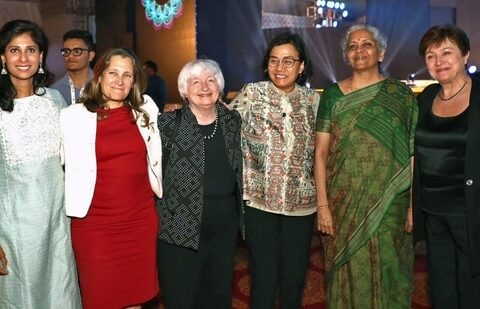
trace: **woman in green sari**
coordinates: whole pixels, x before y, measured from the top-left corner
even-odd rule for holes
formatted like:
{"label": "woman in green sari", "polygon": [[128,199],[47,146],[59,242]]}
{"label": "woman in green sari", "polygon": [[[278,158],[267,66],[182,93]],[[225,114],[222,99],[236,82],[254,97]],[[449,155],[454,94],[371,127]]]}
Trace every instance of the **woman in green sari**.
{"label": "woman in green sari", "polygon": [[348,29],[342,44],[345,59],[353,71],[351,76],[327,88],[322,96],[317,116],[315,162],[315,178],[317,190],[317,211],[318,228],[323,234],[326,274],[328,308],[410,308],[411,302],[413,263],[413,247],[410,233],[413,227],[410,204],[411,166],[413,150],[413,137],[417,115],[416,100],[410,89],[402,83],[384,77],[379,70],[379,64],[383,61],[386,48],[386,40],[375,27],[364,25],[355,25]]}

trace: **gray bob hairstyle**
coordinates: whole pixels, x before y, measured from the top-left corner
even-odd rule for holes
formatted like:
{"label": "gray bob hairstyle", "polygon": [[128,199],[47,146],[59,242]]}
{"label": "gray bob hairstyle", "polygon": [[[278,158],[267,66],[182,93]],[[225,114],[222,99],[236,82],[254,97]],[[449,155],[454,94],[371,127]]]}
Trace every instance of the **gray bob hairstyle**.
{"label": "gray bob hairstyle", "polygon": [[219,92],[222,93],[224,88],[225,81],[219,65],[214,60],[206,59],[196,59],[186,64],[181,70],[178,77],[178,88],[180,96],[184,99],[186,99],[188,81],[190,78],[198,76],[205,72],[208,72],[212,74],[216,80],[219,88]]}
{"label": "gray bob hairstyle", "polygon": [[357,24],[348,28],[341,41],[341,46],[344,60],[347,61],[348,42],[351,34],[352,33],[359,30],[365,30],[369,32],[372,36],[376,44],[378,52],[382,52],[386,50],[387,46],[387,40],[385,36],[380,31],[380,30],[375,27],[369,25],[361,24]]}

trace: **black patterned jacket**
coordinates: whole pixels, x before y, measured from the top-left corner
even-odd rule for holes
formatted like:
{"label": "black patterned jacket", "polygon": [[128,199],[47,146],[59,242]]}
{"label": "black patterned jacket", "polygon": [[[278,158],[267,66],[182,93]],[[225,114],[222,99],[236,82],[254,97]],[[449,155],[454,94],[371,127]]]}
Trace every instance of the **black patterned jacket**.
{"label": "black patterned jacket", "polygon": [[[203,212],[203,204],[204,190],[203,181],[205,165],[204,156],[204,139],[195,117],[188,106],[184,106],[181,111],[181,120],[178,130],[175,135],[176,112],[169,112],[161,114],[158,119],[158,125],[162,140],[162,147],[171,147],[168,162],[164,168],[163,183],[164,197],[156,203],[160,219],[160,225],[159,238],[163,241],[176,245],[197,250],[199,246],[201,225]],[[237,184],[237,196],[240,218],[243,222],[242,191],[242,157],[240,140],[241,118],[237,111],[231,111],[222,104],[217,102],[216,107],[219,119],[219,125],[223,134],[225,143],[227,156],[234,172]]]}

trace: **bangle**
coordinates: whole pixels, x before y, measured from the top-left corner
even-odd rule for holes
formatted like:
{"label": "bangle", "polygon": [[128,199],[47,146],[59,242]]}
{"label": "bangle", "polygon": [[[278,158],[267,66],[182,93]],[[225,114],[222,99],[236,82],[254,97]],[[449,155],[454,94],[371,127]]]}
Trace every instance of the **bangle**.
{"label": "bangle", "polygon": [[317,208],[328,208],[329,206],[329,204],[325,204],[321,205],[317,205]]}

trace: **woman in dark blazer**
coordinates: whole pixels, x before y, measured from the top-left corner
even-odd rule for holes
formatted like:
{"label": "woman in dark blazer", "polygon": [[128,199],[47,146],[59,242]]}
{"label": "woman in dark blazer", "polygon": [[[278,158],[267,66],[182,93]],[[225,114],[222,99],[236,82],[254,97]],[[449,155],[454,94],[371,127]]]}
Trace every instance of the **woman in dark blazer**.
{"label": "woman in dark blazer", "polygon": [[480,80],[467,76],[465,69],[469,57],[470,43],[464,31],[454,26],[446,25],[433,27],[427,31],[420,41],[419,52],[424,59],[429,73],[439,83],[428,86],[419,96],[419,117],[415,142],[414,187],[414,235],[417,240],[426,239],[428,250],[428,263],[432,304],[434,308],[480,308],[480,299],[478,295],[480,288],[480,101]]}
{"label": "woman in dark blazer", "polygon": [[161,223],[158,250],[159,273],[163,298],[167,309],[186,308],[231,308],[234,259],[241,210],[242,182],[242,157],[240,147],[240,134],[241,120],[238,112],[229,110],[219,101],[224,85],[224,78],[217,63],[211,60],[203,59],[192,61],[184,66],[179,75],[178,82],[179,91],[186,103],[181,110],[165,113],[159,116],[158,123],[164,147],[164,197],[157,204]]}

